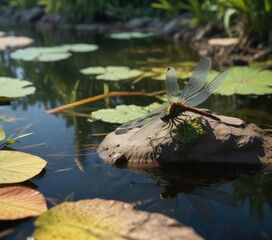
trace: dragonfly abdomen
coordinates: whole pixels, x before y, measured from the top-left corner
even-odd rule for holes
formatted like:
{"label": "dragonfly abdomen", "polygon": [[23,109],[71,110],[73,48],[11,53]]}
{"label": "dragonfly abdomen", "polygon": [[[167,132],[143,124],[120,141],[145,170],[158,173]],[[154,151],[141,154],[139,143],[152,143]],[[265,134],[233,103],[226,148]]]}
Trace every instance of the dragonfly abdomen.
{"label": "dragonfly abdomen", "polygon": [[190,107],[182,104],[182,103],[175,102],[170,105],[169,106],[167,110],[161,114],[161,120],[165,122],[173,121],[174,120],[184,112],[187,111],[189,111],[202,115],[218,121],[220,121],[220,119],[213,115],[195,108]]}

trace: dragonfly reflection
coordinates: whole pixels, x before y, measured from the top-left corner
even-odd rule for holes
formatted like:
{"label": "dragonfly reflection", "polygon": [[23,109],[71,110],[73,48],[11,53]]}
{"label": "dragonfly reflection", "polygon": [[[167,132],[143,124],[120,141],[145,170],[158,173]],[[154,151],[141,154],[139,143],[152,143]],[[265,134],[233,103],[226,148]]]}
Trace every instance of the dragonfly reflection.
{"label": "dragonfly reflection", "polygon": [[166,71],[166,92],[168,100],[168,105],[165,105],[159,108],[145,116],[139,118],[126,123],[122,125],[115,130],[115,134],[123,134],[134,128],[141,128],[140,130],[133,134],[132,138],[137,138],[141,136],[149,136],[155,127],[153,123],[160,115],[160,120],[166,124],[164,126],[170,127],[170,129],[181,121],[180,116],[184,114],[184,112],[188,111],[205,116],[214,120],[219,121],[221,120],[219,118],[207,112],[198,109],[194,107],[202,103],[217,89],[227,76],[228,71],[223,71],[218,74],[210,81],[208,79],[208,75],[211,69],[211,59],[208,57],[204,57],[197,65],[192,75],[184,89],[181,91],[178,84],[175,69],[169,66]]}

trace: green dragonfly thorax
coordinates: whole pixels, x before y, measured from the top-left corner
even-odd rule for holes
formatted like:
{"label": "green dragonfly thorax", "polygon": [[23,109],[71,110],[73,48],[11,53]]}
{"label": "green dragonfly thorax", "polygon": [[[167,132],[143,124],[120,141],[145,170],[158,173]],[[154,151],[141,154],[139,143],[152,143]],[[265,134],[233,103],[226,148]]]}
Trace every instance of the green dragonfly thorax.
{"label": "green dragonfly thorax", "polygon": [[180,104],[175,103],[171,103],[165,111],[161,113],[160,118],[162,121],[167,123],[168,122],[174,119],[179,116],[183,111],[184,113],[184,107]]}

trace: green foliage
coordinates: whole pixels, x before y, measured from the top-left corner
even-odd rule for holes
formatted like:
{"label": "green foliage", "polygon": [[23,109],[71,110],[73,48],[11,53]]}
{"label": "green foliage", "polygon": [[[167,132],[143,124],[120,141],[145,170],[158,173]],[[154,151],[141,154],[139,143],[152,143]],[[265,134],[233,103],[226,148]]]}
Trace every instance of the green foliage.
{"label": "green foliage", "polygon": [[37,5],[37,0],[11,0],[9,4],[12,6],[16,7],[21,10],[23,10],[28,9]]}
{"label": "green foliage", "polygon": [[162,106],[160,105],[162,104],[154,103],[148,106],[144,107],[135,105],[118,105],[116,108],[112,109],[102,109],[92,112],[92,117],[98,120],[101,120],[105,122],[114,123],[119,123],[121,124],[138,118],[146,115],[152,111]]}
{"label": "green foliage", "polygon": [[199,24],[209,22],[215,22],[223,25],[228,33],[230,33],[230,27],[235,24],[242,21],[248,25],[245,27],[252,27],[253,33],[256,33],[260,39],[267,40],[271,43],[272,41],[272,0],[217,0],[190,0],[184,1],[178,0],[174,1],[166,0],[159,0],[159,2],[154,2],[151,7],[157,8],[171,12],[173,15],[181,11],[187,11],[193,14],[192,24]]}
{"label": "green foliage", "polygon": [[38,4],[45,7],[46,12],[53,12],[58,13],[65,17],[66,20],[71,21],[80,21],[78,22],[89,21],[98,18],[110,19],[117,20],[126,20],[131,19],[135,17],[146,16],[151,16],[155,17],[163,14],[163,11],[159,11],[151,8],[151,0],[134,0],[130,1],[120,0],[102,0],[98,1],[92,0],[79,0],[75,1],[69,0],[38,0]]}
{"label": "green foliage", "polygon": [[179,142],[180,142],[183,144],[189,144],[193,143],[199,139],[206,134],[206,132],[202,124],[197,120],[192,120],[188,121],[185,121],[185,122],[178,125],[176,131],[177,137]]}

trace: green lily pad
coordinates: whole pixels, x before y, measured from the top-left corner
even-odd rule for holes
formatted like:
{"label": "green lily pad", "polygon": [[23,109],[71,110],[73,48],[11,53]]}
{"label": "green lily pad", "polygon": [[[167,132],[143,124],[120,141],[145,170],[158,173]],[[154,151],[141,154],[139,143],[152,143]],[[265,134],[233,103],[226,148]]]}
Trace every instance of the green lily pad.
{"label": "green lily pad", "polygon": [[226,78],[217,90],[216,92],[222,95],[226,95],[239,94],[244,95],[253,94],[257,95],[272,94],[272,71],[246,67],[234,67],[230,69],[228,74]]}
{"label": "green lily pad", "polygon": [[265,69],[266,68],[272,67],[272,60],[266,60],[268,61],[258,62],[260,61],[255,61],[251,62],[249,66],[252,67]]}
{"label": "green lily pad", "polygon": [[105,122],[113,123],[117,123],[121,124],[138,118],[143,116],[156,109],[162,106],[161,104],[157,103],[153,103],[148,106],[144,107],[135,105],[118,105],[116,108],[112,109],[102,109],[92,112],[92,117],[98,120],[101,120]]}
{"label": "green lily pad", "polygon": [[[176,71],[176,73],[179,79],[187,79],[191,77],[196,64],[195,62],[187,61],[188,62],[184,62],[176,63],[172,64]],[[165,81],[166,77],[165,73],[166,71],[165,67],[154,67],[150,69],[151,77],[151,79],[156,80],[160,80]]]}
{"label": "green lily pad", "polygon": [[41,158],[37,156],[26,153],[15,151],[0,150],[0,184],[7,183],[16,183],[28,180],[36,175],[41,172],[41,171],[45,166],[46,165],[46,161]]}
{"label": "green lily pad", "polygon": [[73,239],[112,239],[116,240],[135,239],[194,239],[202,239],[190,228],[184,226],[175,220],[159,213],[152,213],[135,210],[132,204],[117,201],[98,199],[91,200],[82,200],[75,202],[65,202],[52,208],[38,217],[34,224],[35,226],[33,237],[38,240],[49,240],[56,239],[60,240]]}
{"label": "green lily pad", "polygon": [[110,37],[114,39],[118,39],[127,40],[133,38],[145,38],[149,37],[154,36],[154,33],[148,32],[120,32],[118,33],[114,33],[110,34]]}
{"label": "green lily pad", "polygon": [[114,81],[126,80],[127,79],[138,77],[142,72],[138,70],[134,69],[130,69],[129,67],[123,66],[112,66],[104,67],[106,68],[99,66],[95,67],[91,67],[85,68],[80,70],[81,73],[88,75],[97,75],[96,78],[97,79],[101,80]]}
{"label": "green lily pad", "polygon": [[55,47],[50,47],[52,48],[46,47],[28,47],[30,48],[21,49],[17,50],[12,53],[11,54],[11,58],[18,60],[29,61],[38,61],[43,62],[54,61],[58,61],[69,58],[71,54],[67,52],[66,48],[60,47],[61,48]]}
{"label": "green lily pad", "polygon": [[32,84],[31,82],[14,78],[4,77],[0,77],[0,87],[1,85],[0,92],[0,100],[15,99],[13,98],[23,97],[27,95],[32,94],[35,92],[35,88]]}
{"label": "green lily pad", "polygon": [[95,51],[99,48],[98,45],[93,44],[88,44],[80,43],[76,44],[66,44],[61,46],[67,49],[67,51],[76,52],[90,52]]}
{"label": "green lily pad", "polygon": [[39,192],[31,188],[24,186],[10,186],[4,185],[6,186],[0,186],[0,220],[12,220],[30,217],[39,215],[47,210],[46,202],[44,196]]}
{"label": "green lily pad", "polygon": [[31,47],[23,49],[20,49],[11,53],[11,58],[19,60],[28,61],[34,61],[47,62],[58,61],[66,59],[70,57],[72,53],[69,53],[69,51],[74,52],[87,52],[94,51],[98,49],[98,46],[93,44],[86,44],[80,43],[82,44],[68,44],[59,46],[47,47]]}

